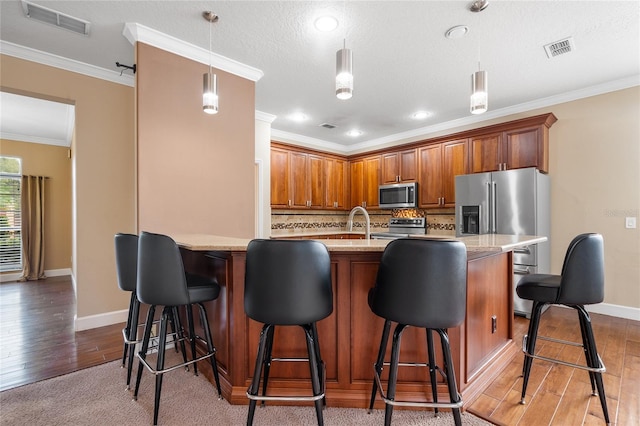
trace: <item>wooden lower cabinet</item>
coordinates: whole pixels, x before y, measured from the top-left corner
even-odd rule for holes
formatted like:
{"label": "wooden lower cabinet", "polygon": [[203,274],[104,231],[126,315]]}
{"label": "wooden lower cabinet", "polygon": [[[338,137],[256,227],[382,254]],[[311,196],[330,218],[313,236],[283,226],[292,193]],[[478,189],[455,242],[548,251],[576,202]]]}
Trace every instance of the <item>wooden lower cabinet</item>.
{"label": "wooden lower cabinet", "polygon": [[[368,404],[373,382],[373,366],[379,345],[384,320],[371,313],[367,301],[368,290],[374,285],[381,252],[331,252],[331,269],[334,295],[334,308],[332,314],[318,323],[321,354],[326,366],[326,397],[328,406],[365,408]],[[468,263],[468,287],[467,314],[464,324],[448,331],[458,387],[465,403],[471,402],[499,373],[518,349],[512,340],[513,327],[510,253],[470,253]],[[182,250],[185,268],[190,272],[215,276],[223,288],[219,299],[208,304],[209,322],[212,328],[224,398],[233,404],[247,404],[246,391],[251,381],[262,324],[246,318],[243,307],[245,252],[194,252]],[[311,391],[307,362],[289,363],[273,362],[271,369],[268,392],[272,395],[309,395]],[[302,329],[296,326],[276,327],[273,357],[306,357],[306,345]],[[429,391],[427,368],[400,368],[397,392],[404,399],[420,401]],[[423,362],[427,359],[425,330],[408,328],[403,335],[401,361]],[[448,397],[445,381],[438,377],[439,400],[446,401]],[[200,370],[213,382],[209,363],[199,363]],[[442,365],[439,340],[434,334],[438,363]],[[492,316],[496,316],[496,331],[492,330]],[[375,406],[383,407],[382,400],[378,398]]]}

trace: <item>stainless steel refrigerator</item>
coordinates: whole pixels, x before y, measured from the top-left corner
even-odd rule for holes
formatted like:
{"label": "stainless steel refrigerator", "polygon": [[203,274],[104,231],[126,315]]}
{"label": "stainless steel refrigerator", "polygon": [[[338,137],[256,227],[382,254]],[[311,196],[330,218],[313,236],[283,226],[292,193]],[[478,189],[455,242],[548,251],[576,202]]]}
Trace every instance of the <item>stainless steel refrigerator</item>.
{"label": "stainless steel refrigerator", "polygon": [[[550,178],[534,168],[520,169],[456,176],[455,181],[456,205],[456,236],[462,236],[493,233],[498,234],[533,235],[550,236]],[[513,256],[514,312],[530,318],[532,302],[520,299],[515,292],[515,285],[524,275],[536,273],[549,273],[550,265],[550,245],[548,241],[515,250]]]}

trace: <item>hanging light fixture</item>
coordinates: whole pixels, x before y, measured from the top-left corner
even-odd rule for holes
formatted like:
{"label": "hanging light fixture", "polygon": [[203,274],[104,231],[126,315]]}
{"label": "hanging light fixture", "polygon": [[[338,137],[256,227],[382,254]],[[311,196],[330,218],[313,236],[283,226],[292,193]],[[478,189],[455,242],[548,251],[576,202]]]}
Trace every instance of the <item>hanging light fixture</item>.
{"label": "hanging light fixture", "polygon": [[203,111],[208,114],[214,114],[218,113],[217,75],[212,72],[211,57],[211,41],[212,37],[211,32],[212,24],[218,21],[219,16],[210,11],[205,11],[202,15],[209,23],[209,51],[210,55],[209,68],[208,72],[203,75]]}
{"label": "hanging light fixture", "polygon": [[488,76],[486,71],[478,70],[471,77],[471,86],[472,88],[470,100],[470,112],[473,114],[481,114],[487,111],[488,107]]}
{"label": "hanging light fixture", "polygon": [[336,58],[336,95],[338,99],[344,100],[351,99],[353,92],[353,81],[352,58],[352,51],[346,48],[346,40],[344,40],[343,48],[337,51]]}

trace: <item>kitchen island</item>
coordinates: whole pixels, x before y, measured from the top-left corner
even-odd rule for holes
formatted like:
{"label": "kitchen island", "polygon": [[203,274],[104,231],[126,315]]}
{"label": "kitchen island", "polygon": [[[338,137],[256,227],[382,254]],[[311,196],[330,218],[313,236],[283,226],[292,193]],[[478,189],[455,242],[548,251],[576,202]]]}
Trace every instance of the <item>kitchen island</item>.
{"label": "kitchen island", "polygon": [[[317,324],[322,355],[326,365],[326,396],[328,406],[366,408],[371,391],[374,363],[384,320],[371,313],[367,303],[367,293],[374,284],[380,258],[389,240],[322,240],[330,252],[334,300],[334,309],[331,315]],[[513,341],[512,249],[546,241],[546,237],[501,235],[482,235],[458,238],[467,246],[468,270],[466,318],[462,325],[449,331],[458,388],[466,405],[474,399],[498,374],[518,349]],[[192,273],[216,277],[222,288],[219,299],[208,303],[209,320],[215,344],[223,395],[231,404],[247,404],[246,392],[251,380],[262,325],[247,318],[244,312],[244,283],[246,248],[250,240],[198,234],[172,236],[180,246],[186,270]],[[268,388],[271,394],[306,395],[310,393],[309,370],[307,363],[273,363],[271,369]],[[430,393],[428,369],[399,369],[398,389],[407,399],[422,400]],[[279,327],[276,332],[275,357],[306,357],[306,347],[302,329],[298,327]],[[401,360],[425,362],[427,358],[425,332],[410,327],[404,334]],[[448,393],[445,381],[438,377],[438,392],[441,399],[446,401]],[[202,370],[212,380],[211,372],[203,362]],[[425,235],[416,238],[444,238]],[[196,324],[196,334],[203,332]],[[436,353],[441,352],[437,342]],[[379,398],[376,403],[383,407]]]}

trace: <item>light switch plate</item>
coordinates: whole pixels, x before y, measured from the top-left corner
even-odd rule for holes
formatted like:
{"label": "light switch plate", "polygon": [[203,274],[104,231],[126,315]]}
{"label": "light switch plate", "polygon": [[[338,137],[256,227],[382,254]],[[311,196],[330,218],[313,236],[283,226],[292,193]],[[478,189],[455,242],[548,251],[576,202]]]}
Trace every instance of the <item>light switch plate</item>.
{"label": "light switch plate", "polygon": [[635,229],[636,227],[636,217],[626,217],[625,220],[625,227],[628,229]]}

